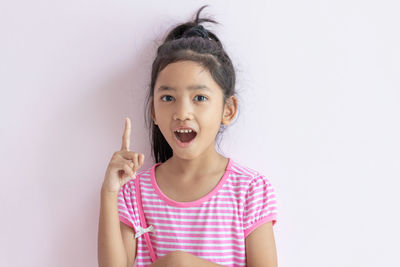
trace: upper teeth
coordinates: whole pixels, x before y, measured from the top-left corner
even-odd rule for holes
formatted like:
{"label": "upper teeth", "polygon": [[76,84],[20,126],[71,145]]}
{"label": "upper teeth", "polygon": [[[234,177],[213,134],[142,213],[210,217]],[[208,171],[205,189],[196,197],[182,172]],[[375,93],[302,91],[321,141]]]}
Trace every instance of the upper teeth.
{"label": "upper teeth", "polygon": [[193,131],[190,129],[188,130],[176,130],[176,132],[183,133],[189,133]]}

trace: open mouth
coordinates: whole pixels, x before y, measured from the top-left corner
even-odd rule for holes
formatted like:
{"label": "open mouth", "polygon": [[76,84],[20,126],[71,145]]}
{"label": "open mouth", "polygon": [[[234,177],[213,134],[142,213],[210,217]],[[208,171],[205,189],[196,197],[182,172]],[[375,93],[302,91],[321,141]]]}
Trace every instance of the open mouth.
{"label": "open mouth", "polygon": [[182,142],[183,143],[187,143],[191,141],[196,137],[197,133],[194,131],[185,131],[187,132],[174,131],[174,133],[178,140]]}

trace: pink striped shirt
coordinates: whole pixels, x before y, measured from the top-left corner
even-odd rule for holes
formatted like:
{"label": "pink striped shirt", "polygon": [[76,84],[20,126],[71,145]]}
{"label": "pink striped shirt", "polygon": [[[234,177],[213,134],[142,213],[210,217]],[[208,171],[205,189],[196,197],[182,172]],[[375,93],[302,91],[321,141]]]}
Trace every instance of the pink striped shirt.
{"label": "pink striped shirt", "polygon": [[[210,261],[226,266],[246,266],[245,239],[252,231],[262,224],[271,221],[275,225],[277,217],[276,195],[273,187],[268,179],[257,171],[247,168],[229,159],[224,175],[215,188],[206,195],[199,199],[191,202],[178,202],[171,199],[164,194],[157,185],[155,177],[155,167],[162,163],[156,163],[149,169],[137,172],[136,179],[128,181],[120,190],[118,200],[119,217],[121,221],[134,229],[138,236],[136,260],[134,266],[149,266],[158,258],[176,250],[182,250]],[[143,229],[153,229],[153,231],[146,231],[141,235]]]}

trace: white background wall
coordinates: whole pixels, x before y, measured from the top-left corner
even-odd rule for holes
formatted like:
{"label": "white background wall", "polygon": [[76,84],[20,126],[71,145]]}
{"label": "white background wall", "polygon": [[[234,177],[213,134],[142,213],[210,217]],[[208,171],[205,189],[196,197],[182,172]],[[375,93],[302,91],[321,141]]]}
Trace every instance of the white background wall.
{"label": "white background wall", "polygon": [[279,213],[275,231],[279,266],[350,267],[400,266],[399,252],[400,120],[400,67],[399,2],[393,1],[320,0],[288,1],[113,1],[61,1],[40,0],[36,1],[0,1],[0,142],[1,147],[0,212],[0,266],[97,266],[97,239],[100,189],[106,168],[113,152],[120,149],[125,116],[130,116],[133,126],[131,148],[148,156],[144,168],[149,168],[153,163],[143,117],[143,105],[155,50],[166,30],[178,23],[188,20],[202,4],[211,4],[203,13],[212,16],[222,24],[212,28],[222,40],[237,69],[240,110],[238,121],[224,134],[222,146],[224,154],[269,176],[276,189]]}

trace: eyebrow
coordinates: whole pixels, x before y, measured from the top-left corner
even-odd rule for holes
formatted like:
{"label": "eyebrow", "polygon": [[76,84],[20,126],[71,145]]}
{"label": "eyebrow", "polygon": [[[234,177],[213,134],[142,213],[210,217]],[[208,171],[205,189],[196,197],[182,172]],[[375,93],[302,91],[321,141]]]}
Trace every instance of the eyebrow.
{"label": "eyebrow", "polygon": [[[210,88],[204,85],[190,85],[192,86],[188,86],[187,89],[192,90],[206,90],[211,92]],[[176,88],[170,87],[171,86],[161,85],[157,90],[158,92],[165,91],[176,91]]]}

